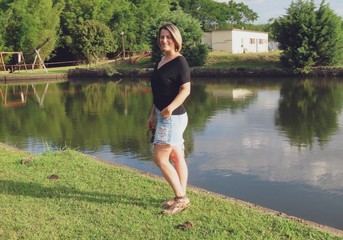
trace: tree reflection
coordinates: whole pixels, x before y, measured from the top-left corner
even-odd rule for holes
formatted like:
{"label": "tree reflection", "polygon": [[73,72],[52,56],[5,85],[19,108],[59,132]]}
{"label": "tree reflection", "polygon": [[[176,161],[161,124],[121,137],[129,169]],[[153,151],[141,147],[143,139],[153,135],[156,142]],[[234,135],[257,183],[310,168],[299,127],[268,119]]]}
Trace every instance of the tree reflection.
{"label": "tree reflection", "polygon": [[330,136],[336,132],[338,128],[338,117],[342,109],[343,97],[343,90],[342,86],[334,83],[333,82],[329,83],[325,81],[318,81],[302,80],[300,81],[290,81],[284,84],[280,91],[280,100],[278,109],[276,113],[275,122],[276,127],[289,138],[291,145],[299,147],[308,147],[312,148],[314,142],[316,139],[322,148],[326,142],[330,140]]}
{"label": "tree reflection", "polygon": [[[11,109],[0,107],[0,119],[2,124],[0,128],[0,140],[20,146],[17,142],[17,138],[29,138],[37,142],[44,141],[56,147],[65,146],[93,151],[101,150],[105,146],[110,148],[114,152],[121,154],[127,153],[138,156],[142,159],[152,160],[150,140],[146,133],[146,124],[152,104],[152,96],[148,80],[127,79],[122,81],[76,82],[50,83],[35,85],[30,85],[34,92],[25,95],[25,107],[21,108]],[[189,126],[185,134],[185,143],[188,155],[193,151],[193,132],[203,130],[206,126],[206,122],[219,111],[230,110],[233,114],[248,107],[256,98],[254,91],[243,89],[231,84],[207,84],[193,84],[192,94],[185,104],[189,115]]]}
{"label": "tree reflection", "polygon": [[192,92],[190,97],[187,102],[187,110],[189,114],[190,120],[190,126],[195,130],[202,130],[205,126],[210,117],[215,115],[218,111],[229,110],[233,114],[245,109],[255,101],[257,96],[256,91],[245,88],[238,88],[235,84],[227,83],[212,83],[208,81],[204,83],[200,83],[192,85]]}

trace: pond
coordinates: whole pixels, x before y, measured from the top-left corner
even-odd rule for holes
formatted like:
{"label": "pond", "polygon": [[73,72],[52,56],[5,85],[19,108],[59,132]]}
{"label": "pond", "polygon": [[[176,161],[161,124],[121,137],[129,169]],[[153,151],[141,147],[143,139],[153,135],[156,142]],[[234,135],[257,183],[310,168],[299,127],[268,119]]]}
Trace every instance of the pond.
{"label": "pond", "polygon": [[[186,104],[189,116],[189,124],[184,136],[189,170],[189,183],[194,186],[266,207],[295,216],[343,230],[343,144],[343,79],[328,80],[308,79],[298,80],[284,79],[193,79],[192,92]],[[75,79],[70,81],[0,84],[0,141],[34,153],[39,153],[52,149],[60,149],[66,146],[100,158],[162,176],[152,161],[152,148],[146,127],[146,123],[152,103],[152,98],[148,79],[92,80],[79,80]]]}

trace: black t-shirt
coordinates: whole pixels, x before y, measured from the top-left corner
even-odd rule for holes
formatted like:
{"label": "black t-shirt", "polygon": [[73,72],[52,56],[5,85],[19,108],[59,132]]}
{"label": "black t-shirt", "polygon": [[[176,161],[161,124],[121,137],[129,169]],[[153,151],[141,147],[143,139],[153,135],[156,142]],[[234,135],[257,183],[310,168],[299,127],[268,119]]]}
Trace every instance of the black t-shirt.
{"label": "black t-shirt", "polygon": [[[151,77],[151,85],[153,96],[153,100],[155,107],[161,111],[171,103],[179,93],[180,86],[190,81],[190,70],[186,59],[182,56],[179,56],[166,63],[158,69],[156,65]],[[175,115],[184,114],[185,110],[182,104],[181,106],[174,110],[172,114]]]}

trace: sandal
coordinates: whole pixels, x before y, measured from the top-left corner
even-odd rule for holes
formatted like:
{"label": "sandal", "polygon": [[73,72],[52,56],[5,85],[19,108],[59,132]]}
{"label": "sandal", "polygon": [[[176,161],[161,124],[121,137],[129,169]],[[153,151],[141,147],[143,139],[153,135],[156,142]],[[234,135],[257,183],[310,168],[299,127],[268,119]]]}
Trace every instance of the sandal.
{"label": "sandal", "polygon": [[175,202],[176,201],[175,198],[171,198],[171,199],[165,201],[161,203],[161,206],[164,207],[171,207]]}
{"label": "sandal", "polygon": [[161,203],[161,206],[164,207],[170,207],[174,204],[176,200],[175,199],[175,198],[176,197],[172,198]]}
{"label": "sandal", "polygon": [[190,201],[188,197],[186,196],[182,196],[184,197],[175,197],[174,200],[175,201],[174,204],[171,205],[170,208],[167,209],[162,211],[161,213],[164,214],[174,214],[179,212],[182,211],[190,206]]}

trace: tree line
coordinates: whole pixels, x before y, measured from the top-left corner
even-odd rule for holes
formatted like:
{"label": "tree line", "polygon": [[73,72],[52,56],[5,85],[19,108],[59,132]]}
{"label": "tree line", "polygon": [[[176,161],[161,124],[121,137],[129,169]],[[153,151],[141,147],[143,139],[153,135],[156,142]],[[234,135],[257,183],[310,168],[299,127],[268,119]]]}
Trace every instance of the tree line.
{"label": "tree line", "polygon": [[310,71],[313,67],[322,66],[332,66],[343,63],[343,23],[342,18],[336,14],[324,0],[321,3],[317,9],[314,0],[308,1],[298,0],[292,2],[287,11],[286,15],[275,20],[272,24],[272,31],[276,40],[280,43],[281,55],[281,61],[283,65],[297,72],[306,73]]}
{"label": "tree line", "polygon": [[151,40],[156,34],[156,26],[164,21],[176,21],[181,25],[187,45],[199,44],[202,35],[198,32],[221,28],[225,28],[254,21],[258,17],[256,13],[245,5],[231,0],[226,3],[220,3],[210,0],[136,0],[130,1],[124,0],[0,0],[0,24],[2,28],[0,35],[0,51],[22,51],[27,54],[31,52],[44,40],[50,38],[49,42],[41,49],[40,54],[43,60],[53,59],[58,60],[78,60],[83,59],[92,62],[105,58],[109,53],[114,54],[122,48],[122,41],[125,40],[125,49],[130,50],[151,50]]}
{"label": "tree line", "polygon": [[[337,15],[324,0],[317,9],[313,0],[300,0],[292,1],[285,16],[269,20],[268,24],[252,24],[258,18],[258,14],[244,4],[231,0],[224,2],[218,2],[211,0],[103,0],[0,0],[0,51],[21,51],[25,53],[25,60],[30,61],[33,57],[33,50],[49,37],[48,43],[41,49],[40,54],[44,61],[66,61],[85,60],[90,63],[115,56],[121,51],[125,42],[125,49],[129,51],[142,50],[157,52],[156,35],[158,27],[165,21],[172,21],[180,28],[184,41],[183,53],[189,60],[192,66],[204,64],[208,51],[208,47],[201,44],[202,32],[219,29],[244,28],[248,30],[269,31],[271,39],[279,42],[281,51],[281,62],[287,67],[300,72],[308,72],[313,66],[330,66],[342,62],[343,50],[343,22],[341,17]],[[16,59],[7,57],[6,62],[12,62]],[[158,60],[159,54],[153,58]]]}

